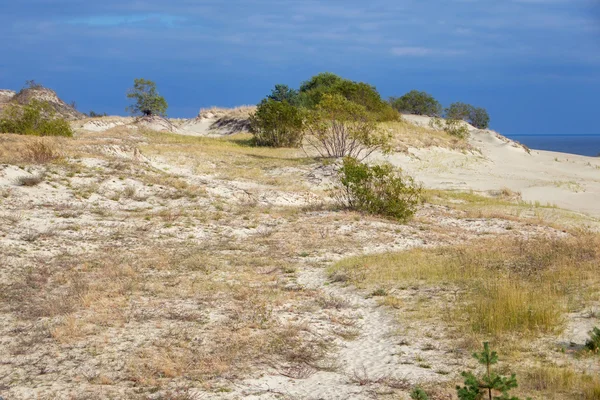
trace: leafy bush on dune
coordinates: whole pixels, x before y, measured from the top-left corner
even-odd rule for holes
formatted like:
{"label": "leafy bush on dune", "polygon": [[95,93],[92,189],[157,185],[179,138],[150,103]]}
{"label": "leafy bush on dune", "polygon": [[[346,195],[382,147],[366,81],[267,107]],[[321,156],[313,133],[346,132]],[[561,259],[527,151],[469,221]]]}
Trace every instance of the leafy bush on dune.
{"label": "leafy bush on dune", "polygon": [[354,103],[363,106],[377,121],[394,121],[399,120],[400,116],[388,103],[383,100],[375,87],[363,82],[357,82],[343,78],[335,74],[328,72],[324,72],[316,75],[301,84],[299,90],[292,89],[285,85],[281,84],[275,85],[275,87],[263,102],[270,99],[277,101],[286,101],[292,105],[309,110],[314,110],[322,100],[325,95],[339,95]]}
{"label": "leafy bush on dune", "polygon": [[353,158],[346,157],[339,172],[339,184],[333,191],[333,196],[340,205],[353,210],[362,211],[372,214],[380,215],[404,222],[411,218],[416,211],[417,206],[421,200],[421,189],[411,177],[403,176],[401,172],[389,164],[370,166]]}
{"label": "leafy bush on dune", "polygon": [[472,125],[480,129],[484,129],[488,128],[490,119],[489,115],[485,109],[460,102],[453,103],[445,110],[446,118],[453,120],[461,120],[469,122]]}
{"label": "leafy bush on dune", "polygon": [[260,146],[281,147],[298,147],[302,144],[303,131],[303,118],[302,111],[286,101],[278,101],[271,99],[263,101],[258,107],[256,111],[250,118],[250,130],[254,137],[255,144]]}
{"label": "leafy bush on dune", "polygon": [[51,104],[35,99],[33,99],[23,106],[12,104],[5,109],[0,121],[0,132],[5,133],[11,133],[27,135],[44,136],[72,136],[73,132],[68,121],[57,116],[55,111]]}
{"label": "leafy bush on dune", "polygon": [[394,97],[390,98],[390,103],[394,109],[398,110],[399,112],[411,114],[433,116],[439,116],[442,112],[442,106],[434,97],[427,93],[422,91],[413,90],[398,98]]}
{"label": "leafy bush on dune", "polygon": [[326,93],[314,110],[308,113],[305,124],[306,132],[306,146],[315,150],[323,157],[328,158],[353,157],[363,160],[376,150],[388,151],[391,137],[378,127],[377,123],[372,114],[367,111],[365,107],[353,102],[338,94],[332,95]]}

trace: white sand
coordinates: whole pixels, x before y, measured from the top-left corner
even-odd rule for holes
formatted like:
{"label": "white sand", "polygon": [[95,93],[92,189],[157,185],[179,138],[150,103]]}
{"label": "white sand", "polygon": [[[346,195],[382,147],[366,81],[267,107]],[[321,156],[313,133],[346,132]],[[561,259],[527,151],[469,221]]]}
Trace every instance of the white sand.
{"label": "white sand", "polygon": [[[409,149],[409,155],[399,154],[378,157],[400,167],[420,181],[428,188],[485,191],[507,188],[522,194],[522,200],[530,202],[538,202],[542,205],[552,205],[588,214],[595,217],[600,217],[600,158],[545,151],[533,150],[529,153],[521,146],[489,130],[478,130],[471,127],[470,143],[481,153],[462,153],[439,148],[427,149]],[[428,126],[428,117],[408,116],[411,123]]]}

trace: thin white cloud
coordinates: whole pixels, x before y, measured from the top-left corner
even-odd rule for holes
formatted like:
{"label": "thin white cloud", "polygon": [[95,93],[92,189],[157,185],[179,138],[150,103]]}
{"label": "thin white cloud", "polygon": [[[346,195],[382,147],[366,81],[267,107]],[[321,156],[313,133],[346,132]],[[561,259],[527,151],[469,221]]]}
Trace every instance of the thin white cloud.
{"label": "thin white cloud", "polygon": [[425,57],[448,56],[456,56],[465,54],[466,52],[462,50],[456,50],[438,49],[423,47],[393,47],[391,50],[391,54],[396,56],[403,57]]}

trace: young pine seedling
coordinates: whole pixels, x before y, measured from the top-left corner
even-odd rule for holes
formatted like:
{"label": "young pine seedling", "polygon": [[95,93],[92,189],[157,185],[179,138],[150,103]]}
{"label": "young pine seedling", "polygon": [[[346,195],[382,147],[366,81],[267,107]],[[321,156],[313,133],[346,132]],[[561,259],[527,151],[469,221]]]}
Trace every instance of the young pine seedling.
{"label": "young pine seedling", "polygon": [[484,342],[484,350],[480,353],[474,353],[473,356],[481,364],[485,366],[486,371],[480,378],[469,372],[463,372],[464,381],[465,387],[457,386],[457,393],[460,400],[480,400],[484,399],[493,400],[521,400],[517,397],[511,396],[509,392],[518,386],[515,373],[508,377],[500,376],[491,370],[491,366],[498,362],[498,356],[496,352],[490,350],[488,342]]}

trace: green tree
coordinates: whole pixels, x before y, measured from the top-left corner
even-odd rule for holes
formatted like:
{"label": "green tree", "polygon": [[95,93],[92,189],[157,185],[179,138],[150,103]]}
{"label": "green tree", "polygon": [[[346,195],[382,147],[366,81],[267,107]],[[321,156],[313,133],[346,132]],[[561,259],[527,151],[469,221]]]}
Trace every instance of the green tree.
{"label": "green tree", "polygon": [[[480,353],[473,353],[473,357],[481,364],[485,366],[485,372],[482,377],[478,377],[469,372],[463,372],[464,382],[465,386],[456,386],[457,394],[460,400],[482,400],[485,396],[489,400],[519,400],[519,398],[510,395],[510,391],[518,386],[515,373],[508,377],[500,376],[491,370],[491,366],[498,362],[498,356],[496,352],[490,350],[488,342],[484,342],[484,350]],[[500,394],[498,397],[494,394]]]}
{"label": "green tree", "polygon": [[482,108],[473,107],[471,114],[469,118],[472,125],[479,129],[487,129],[489,125],[490,119],[489,115],[486,109]]}
{"label": "green tree", "polygon": [[255,144],[260,146],[283,147],[299,147],[302,142],[303,133],[302,131],[304,122],[303,113],[299,108],[293,106],[286,101],[278,101],[271,99],[266,99],[258,106],[256,111],[250,118],[250,131],[254,136]]}
{"label": "green tree", "polygon": [[268,99],[281,102],[286,101],[290,104],[295,106],[298,105],[299,100],[298,97],[298,91],[290,88],[286,85],[282,84],[276,84],[270,95],[267,96],[267,100]]}
{"label": "green tree", "polygon": [[126,109],[133,115],[141,114],[145,116],[149,116],[156,115],[165,116],[168,105],[166,101],[157,91],[155,82],[141,78],[139,78],[134,80],[134,86],[128,90],[127,97],[135,102]]}
{"label": "green tree", "polygon": [[398,98],[391,98],[390,101],[391,106],[400,112],[411,114],[433,116],[440,116],[442,112],[442,106],[433,96],[425,92],[413,90]]}
{"label": "green tree", "polygon": [[414,215],[417,206],[421,200],[421,189],[411,177],[403,176],[400,170],[387,163],[382,165],[370,166],[351,157],[345,157],[339,173],[339,185],[333,189],[333,198],[342,206],[354,210],[362,211],[372,214],[380,215],[400,221],[406,221]]}
{"label": "green tree", "polygon": [[362,160],[377,150],[388,151],[391,138],[389,133],[386,133],[378,127],[377,122],[373,115],[367,111],[365,107],[349,100],[339,94],[325,94],[315,109],[308,113],[306,124],[306,145],[313,148],[323,157],[327,158],[354,157]]}

